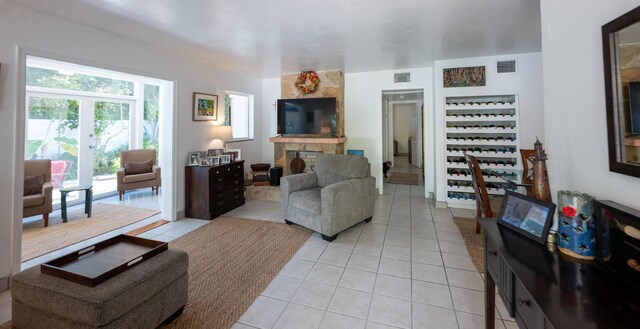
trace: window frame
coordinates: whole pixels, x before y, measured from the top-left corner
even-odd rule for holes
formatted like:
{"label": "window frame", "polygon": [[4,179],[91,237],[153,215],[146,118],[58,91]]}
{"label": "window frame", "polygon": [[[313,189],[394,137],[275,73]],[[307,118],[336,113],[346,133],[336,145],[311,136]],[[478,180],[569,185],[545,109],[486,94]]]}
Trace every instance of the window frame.
{"label": "window frame", "polygon": [[[247,141],[251,141],[255,139],[254,118],[255,109],[254,100],[254,95],[249,94],[245,93],[226,90],[225,93],[225,99],[227,95],[231,95],[244,96],[248,98],[248,113],[247,117],[248,125],[247,123],[248,129],[248,137],[235,138],[227,139],[226,143],[240,142]],[[233,127],[233,122],[231,122],[231,126]]]}

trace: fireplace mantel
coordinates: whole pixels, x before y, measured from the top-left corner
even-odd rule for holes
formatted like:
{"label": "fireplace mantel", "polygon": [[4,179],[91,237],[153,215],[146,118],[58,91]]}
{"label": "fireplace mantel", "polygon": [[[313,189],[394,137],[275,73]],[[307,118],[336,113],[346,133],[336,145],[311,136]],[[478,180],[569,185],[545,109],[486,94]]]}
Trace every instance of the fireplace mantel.
{"label": "fireplace mantel", "polygon": [[308,138],[302,137],[271,137],[269,142],[280,143],[285,143],[308,144],[339,144],[347,142],[347,137],[338,137],[334,138],[326,137],[312,137]]}

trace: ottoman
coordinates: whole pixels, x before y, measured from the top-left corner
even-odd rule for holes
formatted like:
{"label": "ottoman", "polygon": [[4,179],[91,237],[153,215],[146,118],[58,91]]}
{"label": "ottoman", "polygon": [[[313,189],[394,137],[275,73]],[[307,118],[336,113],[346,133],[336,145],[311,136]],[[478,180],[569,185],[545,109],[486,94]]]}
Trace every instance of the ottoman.
{"label": "ottoman", "polygon": [[41,273],[38,265],[15,275],[11,278],[12,312],[12,328],[22,328],[65,329],[74,328],[155,328],[165,322],[169,322],[181,314],[188,297],[188,257],[185,252],[177,249],[169,249],[94,287],[86,286]]}

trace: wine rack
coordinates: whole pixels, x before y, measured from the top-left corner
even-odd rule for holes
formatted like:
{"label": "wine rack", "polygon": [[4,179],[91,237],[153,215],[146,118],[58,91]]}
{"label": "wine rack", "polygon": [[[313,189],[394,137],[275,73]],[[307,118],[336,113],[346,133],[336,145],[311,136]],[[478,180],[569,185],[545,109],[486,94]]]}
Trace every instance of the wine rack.
{"label": "wine rack", "polygon": [[519,157],[519,136],[518,103],[516,95],[496,95],[494,96],[478,96],[446,97],[444,106],[445,114],[446,157],[445,155],[447,202],[448,206],[462,208],[475,209],[475,194],[473,189],[471,175],[464,158],[464,151],[476,157],[483,172],[483,176],[487,187],[487,192],[491,195],[503,195],[508,186],[497,174],[506,178],[516,178],[521,165]]}

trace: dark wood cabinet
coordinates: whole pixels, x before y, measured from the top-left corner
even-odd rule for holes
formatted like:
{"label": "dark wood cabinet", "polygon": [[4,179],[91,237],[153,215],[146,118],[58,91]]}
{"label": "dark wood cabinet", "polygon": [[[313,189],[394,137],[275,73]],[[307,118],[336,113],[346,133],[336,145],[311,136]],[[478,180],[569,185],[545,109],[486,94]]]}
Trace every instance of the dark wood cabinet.
{"label": "dark wood cabinet", "polygon": [[495,291],[497,291],[508,311],[521,329],[579,328],[584,329],[631,329],[640,328],[640,293],[634,287],[618,277],[604,270],[598,263],[573,260],[532,241],[521,235],[497,225],[495,219],[487,219],[479,218],[485,237],[485,304],[486,328],[490,329],[494,328]]}
{"label": "dark wood cabinet", "polygon": [[189,166],[185,167],[185,216],[189,218],[194,218],[211,220],[244,204],[244,160],[227,164],[215,166]]}

